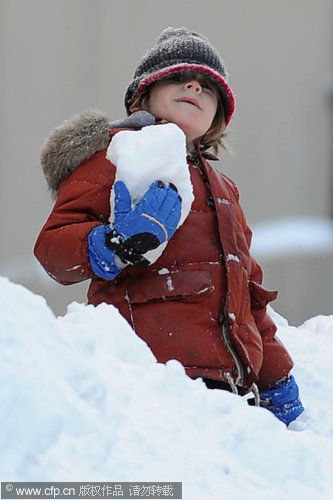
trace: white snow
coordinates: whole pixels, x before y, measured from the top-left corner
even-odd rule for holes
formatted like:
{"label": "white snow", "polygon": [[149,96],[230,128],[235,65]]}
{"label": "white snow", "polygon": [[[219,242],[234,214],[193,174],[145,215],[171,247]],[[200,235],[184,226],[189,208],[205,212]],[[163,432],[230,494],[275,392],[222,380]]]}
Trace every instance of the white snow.
{"label": "white snow", "polygon": [[288,325],[288,321],[269,309],[279,328],[279,335],[295,359],[294,374],[299,384],[303,401],[307,408],[296,428],[305,430],[297,432],[288,429],[266,410],[248,406],[245,399],[223,391],[206,389],[201,380],[193,381],[186,376],[181,365],[175,361],[159,365],[146,344],[140,340],[114,307],[104,304],[96,307],[73,303],[64,317],[55,317],[42,297],[37,296],[22,286],[0,277],[0,332],[1,336],[0,371],[0,461],[1,481],[182,481],[184,500],[255,499],[289,500],[296,497],[305,500],[330,499],[333,486],[333,362],[333,316],[320,316],[312,318],[297,328]]}
{"label": "white snow", "polygon": [[158,270],[158,274],[161,275],[169,274],[170,271],[166,268],[162,268]]}
{"label": "white snow", "polygon": [[173,291],[174,289],[173,281],[172,280],[171,276],[168,276],[167,279],[167,286],[169,291]]}
{"label": "white snow", "polygon": [[229,262],[230,261],[234,261],[239,263],[240,261],[239,257],[235,255],[229,253],[228,255],[227,253],[227,258],[225,259]]}

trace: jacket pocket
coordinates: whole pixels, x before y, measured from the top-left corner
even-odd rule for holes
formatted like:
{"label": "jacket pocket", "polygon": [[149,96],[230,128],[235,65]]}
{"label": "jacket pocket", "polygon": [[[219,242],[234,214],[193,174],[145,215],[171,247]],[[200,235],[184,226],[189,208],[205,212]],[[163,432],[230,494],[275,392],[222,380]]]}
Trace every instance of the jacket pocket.
{"label": "jacket pocket", "polygon": [[214,289],[210,272],[206,270],[195,270],[191,271],[185,270],[179,270],[173,271],[162,270],[149,273],[142,278],[140,278],[128,284],[127,291],[130,302],[134,304],[144,303],[149,301],[178,300],[196,296],[210,292]]}
{"label": "jacket pocket", "polygon": [[252,307],[256,308],[260,308],[264,309],[268,303],[275,300],[278,294],[278,291],[269,291],[260,284],[250,280],[249,285],[251,296],[251,301]]}

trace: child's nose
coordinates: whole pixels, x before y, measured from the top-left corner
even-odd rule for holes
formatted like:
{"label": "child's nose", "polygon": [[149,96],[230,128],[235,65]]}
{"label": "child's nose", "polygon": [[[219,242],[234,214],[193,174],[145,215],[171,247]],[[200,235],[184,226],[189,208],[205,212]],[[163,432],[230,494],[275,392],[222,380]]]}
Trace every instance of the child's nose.
{"label": "child's nose", "polygon": [[185,89],[189,90],[191,89],[198,93],[201,93],[202,89],[201,85],[200,84],[197,80],[193,79],[195,80],[191,80],[185,83]]}

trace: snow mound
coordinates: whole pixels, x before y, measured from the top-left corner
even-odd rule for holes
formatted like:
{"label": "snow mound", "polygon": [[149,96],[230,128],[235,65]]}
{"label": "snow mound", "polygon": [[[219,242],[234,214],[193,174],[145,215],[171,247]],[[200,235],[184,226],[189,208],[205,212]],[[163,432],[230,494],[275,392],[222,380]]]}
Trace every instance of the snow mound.
{"label": "snow mound", "polygon": [[279,327],[279,335],[295,359],[295,373],[307,411],[299,428],[304,427],[303,432],[292,432],[265,410],[248,406],[244,399],[227,392],[207,390],[201,380],[191,381],[178,361],[170,361],[165,365],[157,363],[149,348],[133,331],[114,307],[104,304],[96,307],[73,303],[64,317],[55,317],[43,298],[0,277],[1,304],[0,324],[1,344],[0,425],[0,468],[2,481],[181,481],[183,485],[183,498],[187,500],[234,499],[246,498],[285,500],[296,497],[304,499],[328,499],[332,490],[333,440],[333,372],[331,355],[333,344],[333,316],[312,318],[298,328],[289,326],[286,320],[270,310]]}

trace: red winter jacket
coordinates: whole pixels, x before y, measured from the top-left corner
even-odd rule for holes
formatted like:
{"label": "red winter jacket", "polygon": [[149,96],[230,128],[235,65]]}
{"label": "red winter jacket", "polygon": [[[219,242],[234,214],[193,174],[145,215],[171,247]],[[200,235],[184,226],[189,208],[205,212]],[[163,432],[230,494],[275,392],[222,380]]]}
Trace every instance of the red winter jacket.
{"label": "red winter jacket", "polygon": [[[61,172],[56,179],[52,179],[52,165],[56,165],[59,150],[48,142],[44,148],[44,169],[50,185],[57,190],[57,201],[36,242],[35,255],[50,275],[64,285],[91,279],[88,295],[89,303],[96,305],[102,302],[113,304],[133,327],[138,335],[147,342],[159,362],[176,359],[182,363],[188,375],[194,378],[199,377],[225,381],[231,376],[237,385],[249,388],[255,381],[261,390],[265,390],[286,375],[292,367],[292,360],[283,346],[275,336],[276,327],[266,312],[267,303],[276,298],[276,292],[269,292],[262,287],[262,269],[249,253],[251,234],[240,205],[237,187],[228,177],[212,168],[201,155],[197,167],[189,160],[189,167],[195,198],[188,217],[171,239],[161,257],[147,269],[128,265],[114,280],[101,279],[94,274],[88,259],[87,237],[91,230],[100,223],[99,218],[102,214],[107,220],[110,215],[110,192],[115,176],[115,167],[106,158],[106,150],[102,149],[77,166],[72,162],[71,173]],[[69,137],[76,137],[75,126]],[[113,129],[111,137],[118,131]],[[68,138],[68,145],[74,142]]]}

